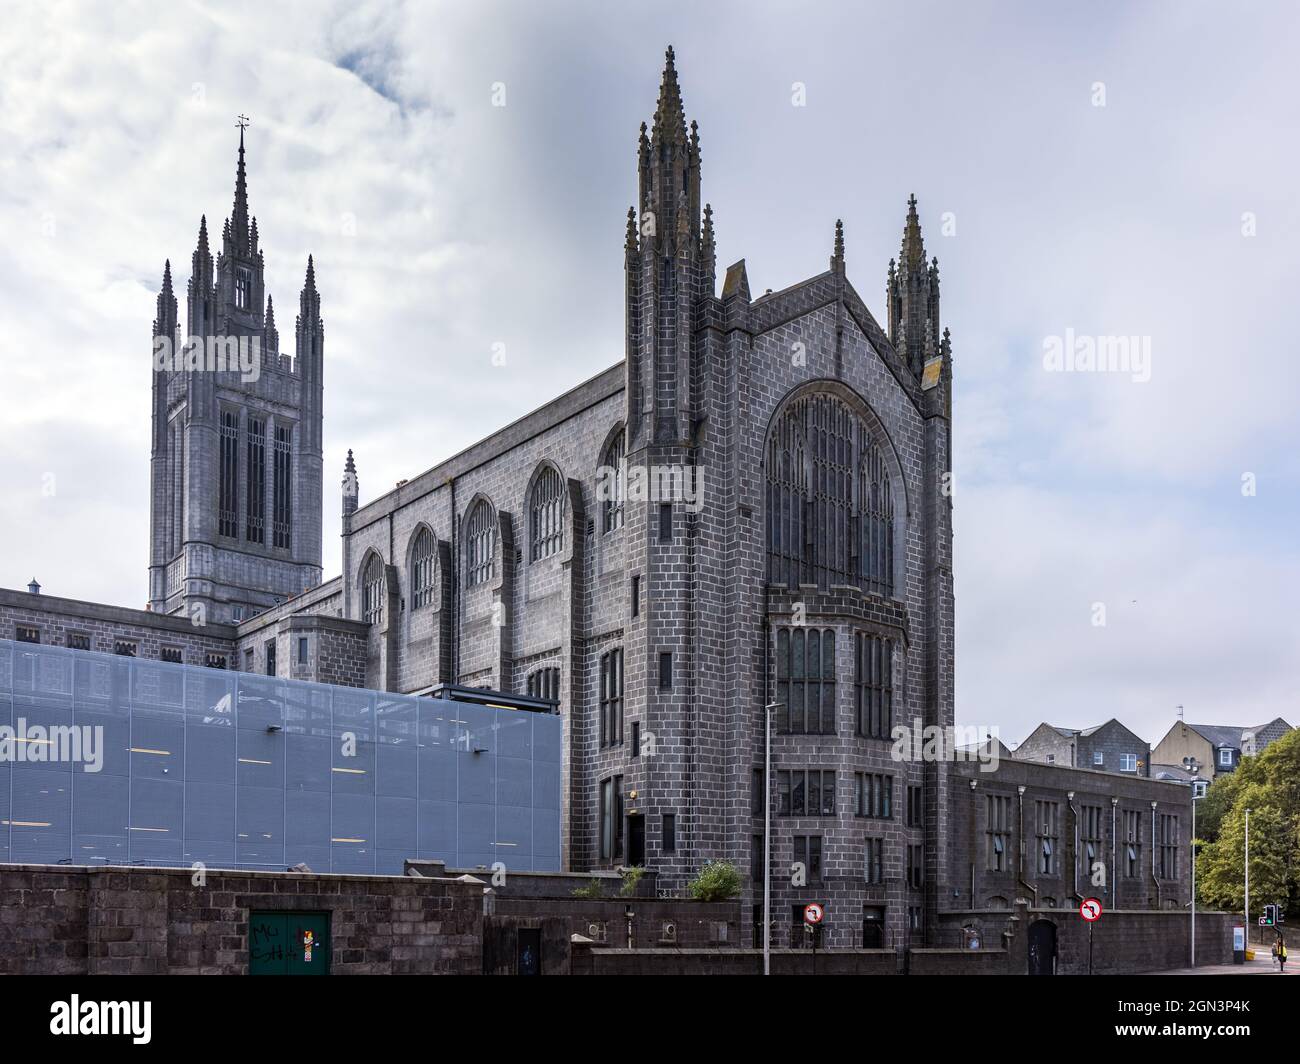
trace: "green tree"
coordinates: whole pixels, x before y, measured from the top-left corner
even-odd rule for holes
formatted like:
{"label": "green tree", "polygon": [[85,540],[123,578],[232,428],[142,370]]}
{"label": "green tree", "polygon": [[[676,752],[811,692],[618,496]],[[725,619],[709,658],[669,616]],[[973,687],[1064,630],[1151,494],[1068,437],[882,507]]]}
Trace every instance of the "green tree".
{"label": "green tree", "polygon": [[1204,798],[1198,801],[1196,811],[1196,826],[1198,838],[1212,843],[1218,838],[1223,820],[1232,807],[1244,777],[1243,773],[1239,771],[1220,776],[1211,783],[1207,790]]}
{"label": "green tree", "polygon": [[1217,839],[1203,849],[1198,866],[1198,886],[1200,895],[1207,903],[1238,911],[1242,910],[1244,899],[1246,809],[1250,808],[1250,867],[1251,893],[1256,911],[1267,901],[1286,900],[1294,888],[1294,870],[1297,841],[1294,824],[1274,802],[1268,785],[1247,784],[1240,788],[1236,802],[1224,817]]}

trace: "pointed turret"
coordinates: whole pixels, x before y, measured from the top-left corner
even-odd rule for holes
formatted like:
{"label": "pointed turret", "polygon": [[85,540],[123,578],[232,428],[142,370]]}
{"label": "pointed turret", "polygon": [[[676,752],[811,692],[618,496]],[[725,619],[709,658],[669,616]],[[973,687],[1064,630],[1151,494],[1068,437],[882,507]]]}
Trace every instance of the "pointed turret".
{"label": "pointed turret", "polygon": [[668,254],[679,254],[685,245],[693,252],[697,250],[700,238],[700,160],[698,127],[693,123],[688,134],[672,48],[667,51],[657,108],[647,138],[646,125],[642,124],[639,145],[640,185],[643,211],[649,216],[641,229],[641,237],[658,245]]}
{"label": "pointed turret", "polygon": [[349,449],[347,455],[342,483],[342,512],[345,516],[355,512],[358,507],[359,497],[359,481],[353,455],[353,451]]}
{"label": "pointed turret", "polygon": [[941,327],[939,310],[938,263],[927,264],[916,198],[913,194],[909,199],[898,262],[890,261],[887,277],[887,296],[889,337],[895,348],[915,375],[920,378],[927,357],[933,357]]}
{"label": "pointed turret", "polygon": [[715,295],[715,239],[710,210],[702,211],[699,127],[694,122],[687,127],[672,47],[667,51],[656,109],[650,125],[641,124],[637,152],[640,219],[630,216],[625,244],[627,284],[627,425],[629,453],[648,442],[681,442],[689,439],[698,418],[691,365],[694,318],[700,300]]}
{"label": "pointed turret", "polygon": [[907,214],[899,258],[899,263],[904,270],[923,268],[925,261],[925,251],[917,207],[917,201],[914,194],[909,197]]}
{"label": "pointed turret", "polygon": [[845,270],[845,252],[844,233],[842,220],[837,219],[835,229],[833,252],[830,262],[830,269],[837,273],[843,274]]}
{"label": "pointed turret", "polygon": [[675,64],[674,50],[670,45],[666,51],[666,57],[657,106],[653,122],[654,138],[657,142],[661,136],[675,137],[679,135],[684,139],[686,130],[683,104]]}
{"label": "pointed turret", "polygon": [[295,370],[305,378],[314,378],[319,385],[319,373],[322,365],[323,349],[323,323],[320,316],[320,296],[317,290],[313,256],[309,255],[304,284],[300,294],[300,304],[296,327]]}
{"label": "pointed turret", "polygon": [[165,263],[162,285],[156,301],[156,316],[153,323],[153,334],[155,338],[166,337],[171,341],[175,341],[178,322],[178,305],[174,293],[169,258]]}
{"label": "pointed turret", "polygon": [[273,365],[277,362],[279,354],[279,337],[275,322],[272,297],[268,293],[264,318],[263,339],[263,349],[266,357]]}
{"label": "pointed turret", "polygon": [[215,326],[214,271],[214,262],[210,250],[205,214],[201,218],[196,248],[192,255],[191,274],[188,284],[187,313],[188,334],[196,336],[206,336]]}

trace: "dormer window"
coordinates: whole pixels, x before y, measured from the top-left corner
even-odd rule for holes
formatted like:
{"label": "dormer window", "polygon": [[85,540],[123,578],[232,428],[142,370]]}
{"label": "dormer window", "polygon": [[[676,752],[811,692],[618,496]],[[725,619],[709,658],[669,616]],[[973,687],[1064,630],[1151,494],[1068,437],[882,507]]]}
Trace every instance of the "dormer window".
{"label": "dormer window", "polygon": [[1232,767],[1232,753],[1231,749],[1226,748],[1219,751],[1219,765],[1222,767]]}
{"label": "dormer window", "polygon": [[249,269],[242,267],[237,267],[235,273],[235,304],[238,309],[247,309],[249,305],[249,300],[251,285],[251,275]]}

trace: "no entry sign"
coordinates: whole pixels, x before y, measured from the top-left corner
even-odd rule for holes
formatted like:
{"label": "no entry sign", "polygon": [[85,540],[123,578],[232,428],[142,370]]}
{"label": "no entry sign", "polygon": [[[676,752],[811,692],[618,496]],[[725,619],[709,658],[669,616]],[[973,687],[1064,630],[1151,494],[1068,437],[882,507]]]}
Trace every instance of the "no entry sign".
{"label": "no entry sign", "polygon": [[1080,914],[1085,921],[1092,922],[1096,921],[1102,914],[1102,904],[1097,898],[1087,898],[1081,904],[1079,910]]}
{"label": "no entry sign", "polygon": [[824,917],[824,910],[822,905],[818,903],[810,903],[804,907],[804,918],[806,923],[812,925],[817,925],[821,923]]}

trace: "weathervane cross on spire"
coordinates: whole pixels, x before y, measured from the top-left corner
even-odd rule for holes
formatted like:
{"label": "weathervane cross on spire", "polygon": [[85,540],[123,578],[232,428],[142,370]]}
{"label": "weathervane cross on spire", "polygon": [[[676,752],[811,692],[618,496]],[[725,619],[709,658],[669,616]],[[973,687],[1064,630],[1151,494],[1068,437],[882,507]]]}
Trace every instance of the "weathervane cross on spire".
{"label": "weathervane cross on spire", "polygon": [[241,131],[246,129],[250,123],[250,119],[245,114],[239,114],[237,117],[237,125],[241,130]]}

